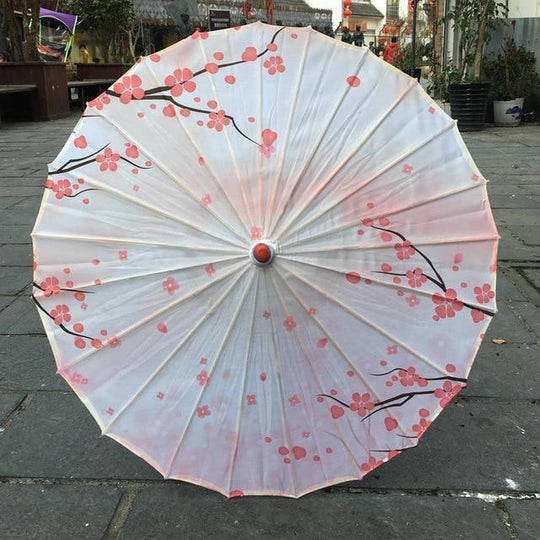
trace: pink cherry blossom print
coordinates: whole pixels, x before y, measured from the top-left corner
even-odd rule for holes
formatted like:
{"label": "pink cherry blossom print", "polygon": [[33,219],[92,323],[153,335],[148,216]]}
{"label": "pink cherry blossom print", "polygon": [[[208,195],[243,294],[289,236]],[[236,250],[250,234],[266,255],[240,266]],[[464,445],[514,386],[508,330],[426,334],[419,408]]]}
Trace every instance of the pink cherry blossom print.
{"label": "pink cherry blossom print", "polygon": [[300,446],[293,446],[292,448],[292,452],[295,459],[298,460],[305,458],[307,454],[307,452],[305,448]]}
{"label": "pink cherry blossom print", "polygon": [[343,416],[345,412],[342,406],[334,405],[330,407],[330,412],[333,419],[337,419]]}
{"label": "pink cherry blossom print", "polygon": [[400,384],[405,387],[409,386],[413,386],[417,384],[422,387],[427,386],[428,382],[416,373],[416,367],[411,366],[406,369],[407,370],[401,369],[398,372],[398,376]]}
{"label": "pink cherry blossom print", "polygon": [[221,132],[225,126],[230,125],[230,119],[226,115],[224,110],[220,109],[220,110],[216,112],[212,112],[208,114],[209,120],[207,123],[207,127],[211,129],[215,129],[217,132]]}
{"label": "pink cherry blossom print", "polygon": [[141,99],[145,94],[144,90],[141,88],[142,81],[138,75],[133,75],[129,76],[124,76],[121,80],[113,85],[113,91],[120,95],[120,102],[124,104],[130,103],[132,99]]}
{"label": "pink cherry blossom print", "polygon": [[345,277],[347,280],[349,282],[353,284],[358,284],[361,280],[361,276],[356,272],[348,272],[345,276]]}
{"label": "pink cherry blossom print", "polygon": [[463,303],[457,299],[457,292],[453,289],[448,289],[444,294],[444,296],[439,293],[435,293],[432,297],[432,301],[436,306],[435,311],[437,316],[442,319],[449,318],[453,318],[456,314],[457,311],[461,311],[463,307]]}
{"label": "pink cherry blossom print", "polygon": [[173,105],[172,104],[168,104],[168,105],[164,107],[162,111],[165,117],[174,118],[176,115],[176,111]]}
{"label": "pink cherry blossom print", "polygon": [[155,63],[159,62],[161,58],[159,54],[155,53],[149,56],[150,60]]}
{"label": "pink cherry blossom print", "polygon": [[254,241],[263,239],[262,238],[262,229],[261,227],[253,226],[251,229],[251,240],[255,240]]}
{"label": "pink cherry blossom print", "polygon": [[257,403],[256,399],[256,395],[252,394],[247,394],[246,397],[247,405],[256,405]]}
{"label": "pink cherry blossom print", "polygon": [[114,414],[115,410],[111,407],[110,407],[106,410],[106,414],[107,414],[111,416]]}
{"label": "pink cherry blossom print", "polygon": [[410,270],[406,272],[406,276],[408,281],[409,286],[413,288],[420,288],[423,284],[427,282],[427,277],[423,274],[423,270],[421,268],[417,268],[414,270]]}
{"label": "pink cherry blossom print", "polygon": [[402,261],[407,260],[415,254],[415,249],[411,245],[410,241],[407,240],[402,243],[396,243],[394,247],[398,259]]}
{"label": "pink cherry blossom print", "polygon": [[452,382],[447,380],[443,383],[442,387],[437,388],[434,392],[435,397],[440,398],[440,406],[444,408],[463,387],[458,384],[453,386]]}
{"label": "pink cherry blossom print", "polygon": [[495,296],[494,290],[491,290],[491,285],[485,282],[481,287],[479,286],[474,287],[474,292],[476,296],[476,300],[480,303],[489,303]]}
{"label": "pink cherry blossom print", "polygon": [[434,114],[435,112],[435,108],[433,107],[429,107],[428,111],[430,114]]}
{"label": "pink cherry blossom print", "polygon": [[202,198],[201,201],[204,207],[205,206],[210,206],[212,202],[212,199],[210,195],[209,194],[205,194]]}
{"label": "pink cherry blossom print", "polygon": [[206,385],[209,381],[210,379],[207,371],[206,370],[202,370],[197,376],[197,380],[200,386],[202,386]]}
{"label": "pink cherry blossom print", "polygon": [[170,92],[173,97],[180,97],[184,91],[191,93],[195,91],[198,85],[193,80],[193,72],[187,68],[173,70],[172,74],[167,76],[164,81],[166,85],[170,87]]}
{"label": "pink cherry blossom print", "polygon": [[481,311],[474,309],[472,309],[471,312],[471,316],[474,322],[477,323],[482,322],[485,318],[485,314]]}
{"label": "pink cherry blossom print", "polygon": [[214,59],[220,61],[224,59],[224,53],[219,51],[218,51],[213,54]]}
{"label": "pink cherry blossom print", "polygon": [[243,497],[244,495],[243,491],[239,490],[231,490],[229,494],[229,498]]}
{"label": "pink cherry blossom print", "polygon": [[113,348],[119,347],[121,344],[121,340],[116,336],[111,336],[107,341],[108,345]]}
{"label": "pink cherry blossom print", "polygon": [[138,149],[135,145],[131,144],[128,143],[125,152],[127,156],[133,159],[135,159],[139,157],[139,153]]}
{"label": "pink cherry blossom print", "polygon": [[202,365],[206,365],[208,363],[208,359],[204,357],[201,358],[199,363]]}
{"label": "pink cherry blossom print", "polygon": [[291,406],[295,406],[299,405],[301,401],[298,395],[296,394],[294,394],[294,395],[288,398],[288,401]]}
{"label": "pink cherry blossom print", "polygon": [[402,170],[405,174],[409,175],[412,173],[413,169],[413,168],[411,165],[405,164],[402,169]]}
{"label": "pink cherry blossom print", "polygon": [[159,323],[157,326],[157,328],[159,332],[164,334],[168,332],[168,328],[166,324],[162,323]]}
{"label": "pink cherry blossom print", "polygon": [[74,146],[77,148],[83,149],[87,147],[88,145],[86,138],[84,135],[82,135],[74,139]]}
{"label": "pink cherry blossom print", "polygon": [[58,278],[54,277],[47,277],[40,285],[46,297],[56,294],[60,293],[59,282]]}
{"label": "pink cherry blossom print", "polygon": [[267,380],[267,376],[266,372],[262,372],[261,374],[260,372],[259,378],[261,382],[265,382]]}
{"label": "pink cherry blossom print", "polygon": [[212,264],[208,264],[205,268],[206,274],[210,277],[212,277],[216,272],[215,266]]}
{"label": "pink cherry blossom print", "polygon": [[280,73],[284,72],[286,68],[283,64],[283,60],[281,56],[270,56],[263,64],[267,70],[269,75],[275,75],[276,73]]}
{"label": "pink cherry blossom print", "polygon": [[326,338],[322,338],[317,341],[317,347],[320,348],[324,348],[327,346],[328,342],[328,338],[324,337]]}
{"label": "pink cherry blossom print", "polygon": [[209,35],[208,32],[195,31],[191,36],[192,39],[200,39],[205,40],[207,39]]}
{"label": "pink cherry blossom print", "polygon": [[384,422],[386,428],[388,432],[392,431],[398,427],[398,423],[396,419],[391,417],[385,417]]}
{"label": "pink cherry blossom print", "polygon": [[257,51],[255,47],[250,46],[245,49],[241,56],[242,61],[247,62],[249,62],[257,60]]}
{"label": "pink cherry blossom print", "polygon": [[51,310],[50,314],[56,324],[59,325],[64,323],[68,323],[71,321],[70,308],[65,304],[60,304],[62,305],[57,305],[55,309]]}
{"label": "pink cherry blossom print", "polygon": [[276,43],[269,43],[266,47],[267,50],[273,52],[277,51],[278,47]]}
{"label": "pink cherry blossom print", "polygon": [[169,295],[173,295],[180,287],[176,280],[171,276],[164,280],[162,284],[163,288]]}
{"label": "pink cherry blossom print", "polygon": [[199,418],[206,418],[204,417],[210,416],[211,412],[208,405],[204,405],[200,407],[198,407],[196,408],[196,412]]}
{"label": "pink cherry blossom print", "polygon": [[236,83],[236,77],[232,75],[227,75],[226,77],[225,75],[224,81],[228,84],[232,85]]}
{"label": "pink cherry blossom print", "polygon": [[397,353],[397,345],[387,346],[387,354],[392,355],[398,354]]}
{"label": "pink cherry blossom print", "polygon": [[407,296],[406,300],[407,304],[411,307],[415,307],[419,305],[420,303],[420,301],[418,297],[414,294],[411,294]]}
{"label": "pink cherry blossom print", "polygon": [[71,182],[66,179],[61,179],[56,182],[48,181],[48,186],[54,193],[56,199],[60,200],[64,197],[68,197],[72,196],[73,192]]}
{"label": "pink cherry blossom print", "polygon": [[118,255],[120,261],[124,261],[128,260],[128,254],[127,250],[119,250]]}
{"label": "pink cherry blossom print", "polygon": [[95,108],[99,111],[101,111],[105,105],[108,105],[111,101],[110,97],[108,96],[104,93],[103,93],[93,100],[92,100],[88,103],[88,107]]}
{"label": "pink cherry blossom print", "polygon": [[118,153],[114,153],[110,148],[106,148],[103,154],[99,154],[96,158],[96,162],[100,164],[99,169],[103,172],[109,170],[112,172],[116,171],[118,167],[117,161],[121,160],[120,159],[120,155]]}
{"label": "pink cherry blossom print", "polygon": [[350,410],[356,412],[360,417],[364,417],[370,411],[374,408],[374,402],[372,401],[369,393],[360,394],[356,392],[352,394],[352,402],[350,405]]}
{"label": "pink cherry blossom print", "polygon": [[361,82],[359,78],[357,76],[353,75],[352,75],[346,78],[346,80],[347,84],[352,87],[354,88],[359,87]]}
{"label": "pink cherry blossom print", "polygon": [[372,471],[384,463],[383,462],[382,460],[377,460],[374,456],[369,457],[369,458],[367,462],[362,463],[361,468],[365,473],[371,472]]}
{"label": "pink cherry blossom print", "polygon": [[263,142],[259,147],[260,152],[267,158],[270,158],[273,153],[275,153],[275,149],[273,145],[278,136],[276,132],[275,132],[270,129],[266,129],[262,131],[261,137]]}
{"label": "pink cherry blossom print", "polygon": [[212,62],[208,63],[205,66],[206,71],[211,74],[215,74],[219,71],[219,67],[216,63]]}
{"label": "pink cherry blossom print", "polygon": [[289,315],[285,320],[283,323],[283,325],[288,332],[292,332],[296,327],[297,325],[295,320],[293,316]]}
{"label": "pink cherry blossom print", "polygon": [[156,395],[156,398],[162,400],[165,396],[166,395],[162,392],[158,392]]}

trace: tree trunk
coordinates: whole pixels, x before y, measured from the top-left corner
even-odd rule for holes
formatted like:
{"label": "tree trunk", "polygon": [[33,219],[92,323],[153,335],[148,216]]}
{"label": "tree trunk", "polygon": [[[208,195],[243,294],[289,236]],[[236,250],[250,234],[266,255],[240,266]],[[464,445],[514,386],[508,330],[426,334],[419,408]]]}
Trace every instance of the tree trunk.
{"label": "tree trunk", "polygon": [[485,33],[487,25],[487,14],[489,6],[490,0],[484,0],[484,4],[483,11],[480,15],[480,20],[478,26],[478,36],[476,42],[476,47],[474,59],[473,64],[473,74],[475,79],[479,79],[481,74],[482,61],[483,57],[484,44],[485,40]]}
{"label": "tree trunk", "polygon": [[39,15],[39,0],[32,0],[32,4],[31,11],[32,13],[31,18],[32,24],[28,34],[27,43],[27,56],[30,61],[39,61],[38,47]]}
{"label": "tree trunk", "polygon": [[4,22],[5,34],[7,38],[8,47],[10,56],[9,60],[13,62],[19,62],[23,61],[23,53],[21,40],[17,30],[14,14],[13,0],[3,0]]}

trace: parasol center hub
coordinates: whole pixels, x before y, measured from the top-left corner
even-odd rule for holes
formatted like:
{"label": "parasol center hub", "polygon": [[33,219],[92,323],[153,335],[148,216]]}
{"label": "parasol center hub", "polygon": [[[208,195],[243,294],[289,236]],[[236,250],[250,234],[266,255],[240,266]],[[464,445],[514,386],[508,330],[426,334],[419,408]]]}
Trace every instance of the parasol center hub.
{"label": "parasol center hub", "polygon": [[256,243],[251,247],[250,252],[250,257],[253,263],[259,266],[264,266],[268,265],[273,261],[275,254],[275,249],[272,243],[262,241]]}

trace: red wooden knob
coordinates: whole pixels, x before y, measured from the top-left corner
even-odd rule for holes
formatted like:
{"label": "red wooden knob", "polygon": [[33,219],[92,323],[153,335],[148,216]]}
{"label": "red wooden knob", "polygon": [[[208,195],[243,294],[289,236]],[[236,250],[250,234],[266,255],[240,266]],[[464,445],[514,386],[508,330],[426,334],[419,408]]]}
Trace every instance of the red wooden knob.
{"label": "red wooden knob", "polygon": [[271,259],[272,255],[271,250],[269,246],[263,243],[257,243],[253,248],[252,252],[255,259],[260,263],[267,263]]}

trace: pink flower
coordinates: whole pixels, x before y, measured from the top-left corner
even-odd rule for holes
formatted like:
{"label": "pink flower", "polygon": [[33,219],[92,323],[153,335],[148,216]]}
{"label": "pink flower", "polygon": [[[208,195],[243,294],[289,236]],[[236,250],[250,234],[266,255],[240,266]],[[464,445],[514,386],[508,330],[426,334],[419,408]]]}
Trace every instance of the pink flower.
{"label": "pink flower", "polygon": [[208,264],[205,268],[205,270],[207,274],[209,277],[213,276],[216,272],[215,266],[212,264]]}
{"label": "pink flower", "polygon": [[495,293],[491,289],[490,284],[486,283],[481,286],[474,287],[474,293],[476,294],[476,298],[479,303],[488,303],[495,297]]}
{"label": "pink flower", "polygon": [[262,238],[262,228],[255,226],[254,225],[251,229],[251,239],[255,241],[257,240],[261,240]]}
{"label": "pink flower", "polygon": [[263,142],[259,146],[259,150],[266,158],[270,158],[273,152],[275,154],[275,149],[273,145],[275,139],[276,141],[278,134],[269,129],[264,129],[261,135]]}
{"label": "pink flower", "polygon": [[59,280],[55,277],[47,277],[40,285],[43,290],[46,297],[56,294],[60,293]]}
{"label": "pink flower", "polygon": [[193,72],[189,69],[186,68],[182,69],[175,69],[172,75],[168,75],[165,79],[165,84],[170,87],[171,96],[178,97],[185,91],[190,93],[194,92],[197,86],[195,82],[191,80],[193,77]]}
{"label": "pink flower", "polygon": [[273,75],[279,72],[285,72],[285,67],[283,64],[283,60],[281,56],[271,56],[264,62],[264,66],[268,71],[269,75]]}
{"label": "pink flower", "polygon": [[419,410],[420,419],[417,424],[412,425],[412,429],[416,434],[417,438],[421,438],[426,430],[432,423],[425,418],[429,415],[429,411],[423,408]]}
{"label": "pink flower", "polygon": [[399,370],[398,373],[399,380],[402,386],[414,386],[412,385],[417,384],[422,387],[427,386],[428,382],[417,374],[415,369],[412,365],[406,370]]}
{"label": "pink flower", "polygon": [[296,394],[288,398],[289,403],[291,406],[295,406],[299,404],[301,401],[298,395]]}
{"label": "pink flower", "polygon": [[418,298],[415,294],[410,294],[406,299],[406,301],[410,307],[414,307],[418,305],[419,305],[420,302]]}
{"label": "pink flower", "polygon": [[435,397],[439,398],[441,407],[445,407],[461,389],[463,387],[459,385],[453,385],[451,381],[444,381],[442,387],[437,388],[434,392]]}
{"label": "pink flower", "polygon": [[158,392],[158,395],[157,393],[156,398],[160,399],[161,401],[164,397],[166,395],[162,392]]}
{"label": "pink flower", "polygon": [[224,126],[230,125],[230,119],[226,117],[226,114],[224,110],[221,109],[217,112],[212,112],[208,114],[210,119],[207,123],[207,125],[210,129],[215,128],[218,133],[222,131]]}
{"label": "pink flower", "polygon": [[56,183],[49,178],[46,183],[46,187],[50,188],[55,194],[55,197],[59,200],[66,196],[68,197],[72,195],[73,192],[71,188],[71,183],[69,180],[65,179],[58,180]]}
{"label": "pink flower", "polygon": [[196,410],[197,414],[199,418],[205,418],[205,417],[210,415],[212,413],[211,412],[208,406],[206,405],[199,407]]}
{"label": "pink flower", "polygon": [[210,379],[206,370],[202,370],[197,376],[197,379],[200,386],[203,386],[207,384],[208,383]]}
{"label": "pink flower", "polygon": [[195,31],[191,36],[192,39],[196,39],[199,38],[205,40],[208,38],[208,32],[205,32]]}
{"label": "pink flower", "polygon": [[448,289],[443,297],[440,293],[436,293],[432,296],[432,300],[437,306],[435,310],[437,316],[443,319],[447,317],[452,319],[455,315],[456,311],[460,311],[463,307],[463,303],[459,300],[457,300],[457,292],[453,289]]}
{"label": "pink flower", "polygon": [[406,174],[411,174],[413,170],[413,167],[410,165],[407,164],[403,166],[402,171]]}
{"label": "pink flower", "polygon": [[163,289],[166,290],[169,295],[173,295],[180,287],[176,280],[171,276],[164,280],[162,284]]}
{"label": "pink flower", "polygon": [[121,341],[117,336],[113,336],[107,340],[107,343],[113,348],[117,347],[121,345]]}
{"label": "pink flower", "polygon": [[142,81],[139,76],[135,75],[121,77],[121,82],[114,83],[113,90],[115,93],[120,94],[120,102],[124,104],[129,104],[132,99],[140,99],[144,96],[145,92],[142,88],[138,88],[142,85]]}
{"label": "pink flower", "polygon": [[283,323],[284,326],[288,332],[292,332],[296,327],[297,326],[293,316],[289,315],[285,320]]}
{"label": "pink flower", "polygon": [[118,167],[116,162],[120,160],[120,156],[118,153],[114,153],[110,148],[106,148],[103,154],[99,154],[96,158],[96,162],[100,164],[99,170],[103,172],[108,169],[112,172],[116,171]]}
{"label": "pink flower", "polygon": [[352,394],[352,398],[353,402],[350,406],[350,410],[355,411],[360,417],[364,417],[368,412],[374,408],[374,403],[370,399],[370,393],[365,393],[361,395],[356,392]]}
{"label": "pink flower", "polygon": [[208,194],[207,194],[203,196],[201,201],[204,207],[205,206],[209,206],[212,202],[211,196]]}
{"label": "pink flower", "polygon": [[106,105],[110,103],[110,98],[104,92],[97,97],[93,100],[88,103],[89,108],[90,107],[94,107],[98,110],[100,111],[102,110],[104,105]]}
{"label": "pink flower", "polygon": [[411,245],[410,241],[407,240],[402,243],[397,243],[394,247],[397,253],[397,258],[400,260],[408,260],[411,256],[415,254],[415,249]]}
{"label": "pink flower", "polygon": [[383,460],[376,460],[376,458],[372,456],[368,458],[368,462],[364,462],[361,466],[361,469],[366,473],[371,471],[383,464]]}
{"label": "pink flower", "polygon": [[391,346],[387,346],[387,352],[390,356],[391,355],[397,354],[397,345],[393,345]]}
{"label": "pink flower", "polygon": [[406,276],[408,280],[409,285],[414,288],[419,288],[427,281],[427,277],[423,274],[423,270],[421,268],[417,268],[413,271],[407,271]]}
{"label": "pink flower", "polygon": [[247,405],[256,405],[256,395],[248,395],[250,394],[246,395]]}
{"label": "pink flower", "polygon": [[119,254],[119,259],[122,261],[124,261],[128,259],[128,254],[127,250],[121,250],[117,253]]}
{"label": "pink flower", "polygon": [[50,314],[53,318],[55,323],[59,325],[65,322],[70,322],[71,318],[70,311],[68,306],[64,304],[60,305],[57,305],[55,309],[51,310]]}
{"label": "pink flower", "polygon": [[271,315],[270,312],[266,311],[264,311],[263,314],[263,318],[268,319],[269,319]]}

